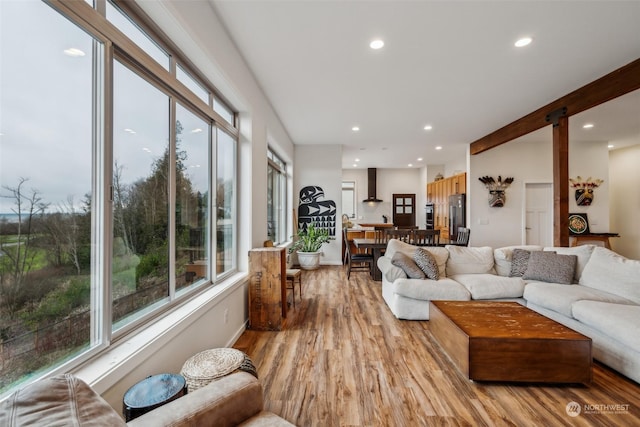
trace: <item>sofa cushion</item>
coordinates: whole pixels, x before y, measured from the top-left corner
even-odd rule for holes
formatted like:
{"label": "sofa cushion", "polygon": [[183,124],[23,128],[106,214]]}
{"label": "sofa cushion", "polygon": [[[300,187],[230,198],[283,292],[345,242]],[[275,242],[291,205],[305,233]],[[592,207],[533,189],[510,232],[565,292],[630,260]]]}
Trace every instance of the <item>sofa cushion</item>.
{"label": "sofa cushion", "polygon": [[404,242],[397,239],[391,239],[387,242],[387,246],[383,255],[392,258],[395,252],[399,251],[404,253],[412,258],[415,251],[418,247]]}
{"label": "sofa cushion", "polygon": [[399,251],[394,253],[391,260],[392,264],[399,267],[406,273],[407,277],[415,279],[425,279],[425,274],[421,268],[416,263],[413,259],[404,253]]}
{"label": "sofa cushion", "polygon": [[[384,256],[391,258],[396,251],[400,251],[413,258],[413,256],[418,247],[401,241],[396,239],[392,239],[387,243],[387,247]],[[430,252],[435,257],[438,267],[440,278],[446,277],[446,266],[449,255],[449,251],[443,247],[433,247],[429,246],[427,247],[421,247],[421,248]]]}
{"label": "sofa cushion", "polygon": [[519,245],[515,246],[509,246],[498,248],[494,250],[494,260],[496,273],[501,276],[507,277],[510,273],[511,269],[512,257],[514,249],[521,249],[531,251],[539,251],[543,249],[543,246],[533,245]]}
{"label": "sofa cushion", "polygon": [[575,274],[573,282],[578,283],[584,269],[590,258],[594,248],[597,246],[593,245],[581,245],[574,247],[545,247],[543,251],[551,251],[563,255],[577,255],[577,260]]}
{"label": "sofa cushion", "polygon": [[628,259],[612,251],[602,247],[595,247],[589,261],[585,267],[580,280],[580,284],[592,288],[615,294],[633,301],[640,305],[640,261]]}
{"label": "sofa cushion", "polygon": [[469,300],[471,297],[468,291],[459,283],[453,280],[446,278],[442,278],[437,281],[426,279],[398,279],[393,282],[392,286],[393,292],[401,296],[414,299],[427,301],[434,300]]}
{"label": "sofa cushion", "polygon": [[99,395],[82,380],[70,374],[66,374],[40,380],[15,392],[0,404],[0,425],[4,427],[23,426],[29,425],[42,426],[126,426],[119,414]]}
{"label": "sofa cushion", "polygon": [[425,277],[432,280],[439,280],[439,269],[435,257],[428,251],[422,248],[418,248],[414,254],[414,260],[417,265],[422,271]]}
{"label": "sofa cushion", "polygon": [[447,276],[458,274],[470,274],[495,273],[493,251],[492,247],[467,247],[451,245],[445,245],[449,253],[449,258],[446,264],[446,272]]}
{"label": "sofa cushion", "polygon": [[554,311],[570,318],[573,317],[572,312],[572,306],[576,301],[587,300],[624,304],[633,304],[633,302],[617,295],[580,285],[565,285],[552,283],[534,282],[526,284],[523,296],[527,303],[532,303],[544,308]]}
{"label": "sofa cushion", "polygon": [[533,251],[530,254],[526,270],[521,278],[528,280],[534,280],[552,283],[571,284],[574,278],[577,259],[577,255],[562,255],[551,252]]}
{"label": "sofa cushion", "polygon": [[522,277],[527,269],[528,263],[530,256],[530,251],[517,248],[513,250],[512,258],[511,269],[509,273],[509,277]]}
{"label": "sofa cushion", "polygon": [[624,344],[636,351],[640,353],[640,306],[634,305],[627,305],[594,301],[584,300],[575,302],[572,309],[574,318],[587,325]]}
{"label": "sofa cushion", "polygon": [[512,298],[520,298],[523,294],[525,286],[525,282],[519,277],[504,277],[492,274],[460,274],[451,276],[450,278],[460,283],[471,293],[472,299],[476,300],[489,299]]}

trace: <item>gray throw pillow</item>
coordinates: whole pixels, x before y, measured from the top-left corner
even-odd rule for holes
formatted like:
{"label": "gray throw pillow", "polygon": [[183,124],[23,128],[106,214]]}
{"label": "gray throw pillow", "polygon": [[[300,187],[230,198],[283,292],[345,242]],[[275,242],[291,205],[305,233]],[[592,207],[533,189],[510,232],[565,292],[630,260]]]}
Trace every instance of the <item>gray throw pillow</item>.
{"label": "gray throw pillow", "polygon": [[410,257],[405,254],[401,252],[395,252],[393,256],[391,261],[393,265],[400,267],[407,275],[407,277],[415,279],[424,279],[425,275],[423,272]]}
{"label": "gray throw pillow", "polygon": [[512,255],[511,268],[510,272],[509,277],[522,277],[526,270],[528,265],[530,255],[530,251],[517,248],[513,250]]}
{"label": "gray throw pillow", "polygon": [[422,248],[417,248],[414,254],[414,260],[417,265],[424,273],[427,278],[433,280],[439,280],[439,271],[436,259],[431,253],[426,250]]}
{"label": "gray throw pillow", "polygon": [[526,280],[535,280],[552,283],[567,284],[571,284],[574,276],[577,262],[577,255],[563,255],[552,252],[538,251],[532,251],[530,254],[527,268],[522,278]]}

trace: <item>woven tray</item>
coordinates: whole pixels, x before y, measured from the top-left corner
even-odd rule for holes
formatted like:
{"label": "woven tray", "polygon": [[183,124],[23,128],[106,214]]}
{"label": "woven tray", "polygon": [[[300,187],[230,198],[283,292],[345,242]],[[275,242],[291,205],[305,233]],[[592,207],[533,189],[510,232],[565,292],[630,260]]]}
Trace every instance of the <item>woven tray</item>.
{"label": "woven tray", "polygon": [[231,348],[217,348],[203,351],[189,358],[184,364],[180,374],[184,376],[189,392],[205,386],[217,379],[227,375],[237,370],[242,370],[250,373],[257,378],[257,372],[250,358],[244,352]]}

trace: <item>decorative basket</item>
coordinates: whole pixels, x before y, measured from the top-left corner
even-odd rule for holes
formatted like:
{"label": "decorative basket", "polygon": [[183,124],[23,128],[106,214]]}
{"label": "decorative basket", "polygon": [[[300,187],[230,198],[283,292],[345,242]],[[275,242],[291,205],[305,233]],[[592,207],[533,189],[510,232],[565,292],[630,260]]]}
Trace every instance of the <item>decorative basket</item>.
{"label": "decorative basket", "polygon": [[238,370],[242,370],[251,374],[258,378],[257,372],[250,358],[244,353],[236,349],[228,348],[218,348],[202,351],[189,358],[184,364],[181,370],[181,374],[185,379],[189,393],[207,385],[213,381]]}

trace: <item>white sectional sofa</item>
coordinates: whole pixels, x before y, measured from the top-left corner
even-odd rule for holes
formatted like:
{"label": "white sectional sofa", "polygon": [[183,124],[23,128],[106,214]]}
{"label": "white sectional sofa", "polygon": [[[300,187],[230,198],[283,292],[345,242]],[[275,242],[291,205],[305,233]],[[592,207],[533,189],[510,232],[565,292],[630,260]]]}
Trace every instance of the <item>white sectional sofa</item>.
{"label": "white sectional sofa", "polygon": [[[569,248],[561,247],[515,246],[493,249],[489,247],[424,247],[436,260],[440,276],[438,280],[408,278],[404,270],[391,262],[396,251],[413,257],[417,247],[391,239],[384,254],[377,262],[382,274],[382,293],[384,300],[397,318],[412,320],[429,320],[429,300],[505,300],[516,301],[591,338],[594,358],[640,383],[640,261],[630,260],[602,247],[587,245]],[[548,251],[561,255],[575,255],[575,267],[572,271],[573,277],[567,284],[552,282],[547,276],[540,280],[509,276],[512,271],[512,259],[515,249],[548,252],[537,256],[549,256]],[[554,270],[551,262],[545,269]]]}

